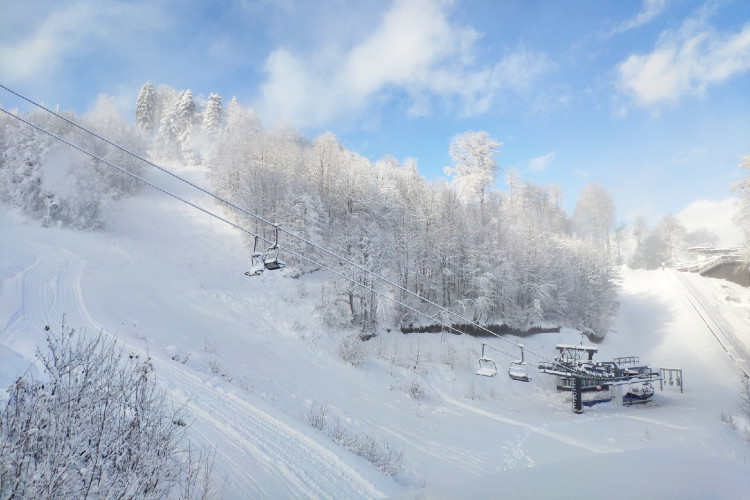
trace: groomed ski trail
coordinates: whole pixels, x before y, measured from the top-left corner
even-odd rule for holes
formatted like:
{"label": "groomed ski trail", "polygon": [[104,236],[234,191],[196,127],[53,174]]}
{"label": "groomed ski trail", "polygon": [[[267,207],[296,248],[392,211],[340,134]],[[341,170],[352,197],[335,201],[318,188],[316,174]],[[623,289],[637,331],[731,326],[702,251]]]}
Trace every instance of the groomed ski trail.
{"label": "groomed ski trail", "polygon": [[[138,340],[113,336],[130,350],[142,356],[151,355],[158,381],[181,403],[185,403],[194,421],[190,430],[192,439],[198,434],[205,443],[216,447],[215,470],[225,471],[225,478],[216,478],[225,498],[384,498],[384,494],[326,447],[233,394],[202,380],[187,367],[174,361],[161,359],[147,352]],[[62,251],[54,256],[39,259],[22,272],[21,307],[2,330],[41,332],[48,325],[54,328],[65,318],[65,323],[77,330],[84,329],[90,335],[102,331],[109,334],[87,311],[80,283],[86,260],[66,251]]]}

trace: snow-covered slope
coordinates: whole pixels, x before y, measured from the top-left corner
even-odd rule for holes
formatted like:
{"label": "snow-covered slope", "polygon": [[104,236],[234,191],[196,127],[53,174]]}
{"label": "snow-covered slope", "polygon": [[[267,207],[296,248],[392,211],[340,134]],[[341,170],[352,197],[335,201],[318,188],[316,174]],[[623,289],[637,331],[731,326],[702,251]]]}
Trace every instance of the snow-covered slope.
{"label": "snow-covered slope", "polygon": [[[532,383],[513,382],[502,373],[510,359],[496,356],[501,376],[489,378],[475,376],[480,345],[473,339],[446,334],[405,335],[384,331],[367,343],[364,364],[354,368],[339,359],[336,348],[348,333],[323,327],[317,320],[322,274],[294,279],[282,272],[244,277],[250,256],[238,232],[162,194],[146,191],[112,207],[105,233],[88,233],[42,228],[8,211],[0,212],[0,377],[3,386],[29,366],[45,325],[67,324],[92,333],[103,328],[135,351],[152,355],[159,379],[177,402],[187,402],[192,417],[191,438],[216,445],[217,477],[226,498],[328,497],[332,498],[498,496],[514,493],[524,497],[619,496],[663,497],[666,491],[676,496],[741,498],[750,488],[750,445],[719,416],[735,415],[738,429],[746,424],[739,409],[741,373],[747,366],[746,342],[750,326],[750,293],[745,289],[671,271],[625,272],[617,327],[599,347],[599,359],[635,354],[656,366],[682,368],[685,372],[685,393],[668,386],[647,405],[622,408],[603,403],[575,416],[551,377],[532,371]],[[393,477],[382,474],[371,464],[327,437],[336,425],[352,436],[367,436],[404,452],[404,468]],[[553,357],[555,343],[580,343],[578,332],[564,329],[561,333],[540,335],[522,340],[533,351]],[[210,201],[171,179],[157,179],[175,192],[214,210]],[[325,408],[328,431],[316,431],[307,422],[308,412]],[[189,169],[179,172],[203,184],[202,171]],[[487,341],[508,351],[508,345],[494,339]]]}

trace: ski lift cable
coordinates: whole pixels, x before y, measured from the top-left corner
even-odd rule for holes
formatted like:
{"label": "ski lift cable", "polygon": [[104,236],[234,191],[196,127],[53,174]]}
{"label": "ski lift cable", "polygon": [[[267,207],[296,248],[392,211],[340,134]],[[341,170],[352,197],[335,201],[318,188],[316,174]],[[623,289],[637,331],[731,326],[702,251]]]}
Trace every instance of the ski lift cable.
{"label": "ski lift cable", "polygon": [[[88,156],[165,194],[196,209],[201,212],[253,237],[271,243],[270,241],[255,233],[213,212],[170,192],[139,176],[100,157],[81,147],[66,140],[47,130],[24,119],[0,107],[0,111],[17,120]],[[435,322],[436,318],[405,303],[334,269],[294,250],[280,245],[276,245],[281,249],[290,254],[308,262],[386,299],[430,320]],[[537,354],[539,358],[573,375],[581,375],[576,370],[544,356]],[[514,355],[510,354],[499,348],[475,338],[470,335],[466,335],[468,339],[479,344],[484,344],[488,347],[512,359],[517,359]],[[466,333],[438,318],[437,322],[449,331],[456,331],[462,334]],[[506,340],[493,332],[486,330],[494,336]]]}
{"label": "ski lift cable", "polygon": [[[20,98],[75,127],[83,131],[161,171],[227,205],[263,223],[274,226],[273,223],[258,215],[186,179],[123,147],[87,128],[71,120],[0,83],[0,87]],[[520,349],[520,344],[512,341],[447,308],[408,289],[340,255],[279,226],[279,231],[304,243],[379,280],[404,292],[423,302],[435,307],[444,312],[478,329]],[[546,357],[527,348],[527,352],[547,361]],[[252,234],[267,242],[272,243],[267,239],[254,233]],[[494,346],[487,346],[492,349],[499,350]]]}
{"label": "ski lift cable", "polygon": [[[9,92],[54,116],[79,129],[128,154],[225,204],[263,223],[274,226],[275,224],[258,215],[251,212],[180,176],[123,147],[15,91],[0,83],[0,87]],[[521,345],[508,339],[449,309],[408,289],[321,246],[283,228],[278,227],[279,231],[303,242],[341,261],[430,305],[476,328],[520,349]],[[3,111],[73,147],[100,160],[121,171],[130,175],[130,173],[88,153],[76,146],[4,110]],[[271,241],[255,233],[250,232],[220,217],[223,221],[271,244]],[[530,349],[525,351],[545,361],[550,361],[547,357]],[[157,187],[144,179],[134,176],[158,190],[177,198],[177,197]],[[206,213],[211,213],[185,200],[183,201]],[[293,255],[299,255],[287,248],[278,246]],[[494,346],[488,345],[492,349],[507,354]],[[443,322],[439,321],[440,325],[447,326]],[[430,319],[434,321],[432,317],[425,314]]]}
{"label": "ski lift cable", "polygon": [[[0,111],[70,147],[145,184],[218,220],[227,224],[236,229],[255,237],[263,238],[249,230],[189,201],[162,188],[149,181],[110,162],[42,128],[0,107]],[[307,261],[361,287],[425,317],[435,320],[430,315],[386,294],[360,282],[355,279],[295,251],[278,245],[290,254]],[[465,333],[441,320],[437,321],[447,329]],[[514,356],[497,348],[493,348],[509,357],[513,358]],[[471,340],[481,344],[484,343],[468,335],[466,335]],[[487,343],[487,347],[493,347]]]}

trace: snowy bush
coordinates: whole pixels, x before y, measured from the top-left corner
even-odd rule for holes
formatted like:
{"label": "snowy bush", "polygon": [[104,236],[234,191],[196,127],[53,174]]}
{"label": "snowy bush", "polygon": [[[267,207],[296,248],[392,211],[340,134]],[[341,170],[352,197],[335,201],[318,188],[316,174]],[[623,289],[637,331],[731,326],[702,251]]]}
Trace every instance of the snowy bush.
{"label": "snowy bush", "polygon": [[345,362],[354,366],[358,366],[362,364],[365,358],[366,350],[363,342],[357,334],[353,334],[342,338],[338,345],[337,352],[340,359]]}
{"label": "snowy bush", "polygon": [[320,431],[324,431],[327,426],[327,402],[320,403],[314,402],[310,406],[307,416],[307,423],[312,427]]}
{"label": "snowy bush", "polygon": [[420,400],[425,398],[426,396],[425,392],[420,382],[417,378],[414,378],[409,385],[407,392],[410,398]]}
{"label": "snowy bush", "polygon": [[354,442],[351,450],[374,465],[378,470],[387,475],[395,475],[401,470],[403,463],[404,449],[398,451],[394,449],[387,443],[382,441],[373,435],[365,433],[358,436]]}
{"label": "snowy bush", "polygon": [[37,350],[37,357],[44,371],[44,379],[37,380],[25,373],[8,388],[9,400],[0,414],[0,498],[164,498],[178,490],[184,498],[205,496],[212,487],[210,479],[211,458],[202,451],[197,458],[184,443],[187,417],[181,409],[175,410],[156,386],[152,361],[126,352],[102,333],[92,339],[85,338],[63,324],[59,333],[48,329],[46,351]]}
{"label": "snowy bush", "polygon": [[327,403],[312,402],[306,417],[307,423],[312,427],[321,432],[328,430],[327,436],[335,443],[368,461],[384,474],[389,475],[397,474],[401,470],[403,463],[404,450],[397,451],[387,443],[368,433],[356,434],[349,431],[338,417],[334,426],[329,428]]}

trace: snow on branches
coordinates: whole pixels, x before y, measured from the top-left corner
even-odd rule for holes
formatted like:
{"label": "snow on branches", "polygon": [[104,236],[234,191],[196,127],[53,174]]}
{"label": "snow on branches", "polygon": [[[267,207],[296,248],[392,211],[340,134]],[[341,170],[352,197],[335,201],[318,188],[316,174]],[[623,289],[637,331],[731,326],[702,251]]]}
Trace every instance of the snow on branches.
{"label": "snow on branches", "polygon": [[[212,487],[210,478],[201,477],[201,470],[210,470],[211,455],[201,452],[198,456],[185,444],[186,416],[182,409],[175,410],[156,384],[151,359],[127,352],[103,333],[89,339],[64,324],[58,332],[47,327],[47,349],[36,352],[45,376],[38,380],[25,373],[9,387],[9,401],[0,414],[0,498],[166,498],[173,491],[192,492],[186,497],[198,498]],[[209,467],[200,467],[199,461],[205,462]]]}

